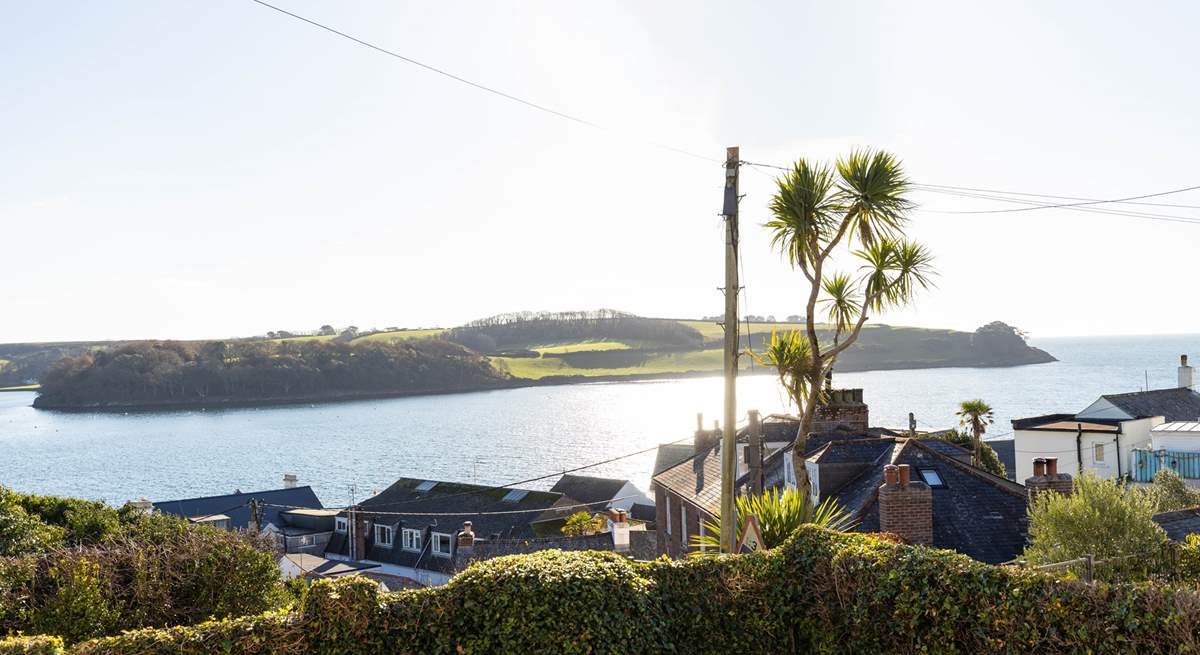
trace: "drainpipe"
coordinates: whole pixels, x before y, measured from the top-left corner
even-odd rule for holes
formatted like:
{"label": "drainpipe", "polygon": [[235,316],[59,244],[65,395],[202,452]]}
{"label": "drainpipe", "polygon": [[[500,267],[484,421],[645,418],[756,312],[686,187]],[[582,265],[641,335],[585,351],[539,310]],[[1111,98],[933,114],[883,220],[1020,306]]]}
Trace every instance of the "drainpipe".
{"label": "drainpipe", "polygon": [[1082,448],[1082,427],[1081,423],[1077,423],[1077,449],[1078,471],[1078,475],[1082,476],[1084,471],[1083,465]]}
{"label": "drainpipe", "polygon": [[1122,425],[1118,422],[1118,429],[1116,434],[1114,437],[1114,442],[1116,446],[1117,474],[1118,473],[1117,479],[1122,480],[1121,458],[1120,445],[1120,440],[1119,438],[1122,432]]}

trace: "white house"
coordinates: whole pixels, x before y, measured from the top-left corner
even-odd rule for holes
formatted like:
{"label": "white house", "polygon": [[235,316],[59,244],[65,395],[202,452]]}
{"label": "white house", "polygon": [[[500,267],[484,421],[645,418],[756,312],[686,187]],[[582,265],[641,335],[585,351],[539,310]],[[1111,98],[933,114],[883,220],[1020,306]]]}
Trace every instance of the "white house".
{"label": "white house", "polygon": [[1054,414],[1013,420],[1017,482],[1033,476],[1032,460],[1037,457],[1058,457],[1063,472],[1081,473],[1088,471],[1105,478],[1128,477],[1139,481],[1148,469],[1144,457],[1135,461],[1135,450],[1144,451],[1154,448],[1152,434],[1155,428],[1168,422],[1195,421],[1200,417],[1200,395],[1193,390],[1194,375],[1185,355],[1180,358],[1179,387],[1130,393],[1104,395],[1079,412],[1072,414]]}

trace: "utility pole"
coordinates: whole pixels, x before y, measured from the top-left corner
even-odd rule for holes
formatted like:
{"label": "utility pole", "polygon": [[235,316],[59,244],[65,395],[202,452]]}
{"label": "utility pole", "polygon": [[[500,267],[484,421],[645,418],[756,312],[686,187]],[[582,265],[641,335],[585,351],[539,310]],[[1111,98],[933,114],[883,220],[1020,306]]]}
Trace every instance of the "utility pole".
{"label": "utility pole", "polygon": [[728,147],[725,166],[725,182],[722,214],[726,224],[725,271],[724,373],[724,429],[721,453],[721,552],[732,553],[735,547],[737,523],[734,490],[736,477],[736,383],[739,342],[738,327],[738,304],[739,290],[738,267],[738,217],[740,152],[738,147]]}

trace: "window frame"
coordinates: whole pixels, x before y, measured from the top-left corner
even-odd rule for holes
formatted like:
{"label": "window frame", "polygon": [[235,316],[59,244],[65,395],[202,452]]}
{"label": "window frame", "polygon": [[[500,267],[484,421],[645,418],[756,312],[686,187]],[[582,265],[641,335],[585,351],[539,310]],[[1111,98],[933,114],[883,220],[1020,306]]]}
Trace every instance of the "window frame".
{"label": "window frame", "polygon": [[[946,488],[945,478],[941,474],[939,471],[933,468],[918,468],[918,473],[923,481],[931,488]],[[932,475],[936,480],[936,482],[931,481],[927,475],[927,473]]]}
{"label": "window frame", "polygon": [[1093,442],[1092,447],[1093,463],[1098,464],[1107,465],[1105,457],[1105,448],[1106,444],[1103,442]]}
{"label": "window frame", "polygon": [[335,517],[335,532],[341,534],[346,534],[348,531],[348,518],[344,517]]}
{"label": "window frame", "polygon": [[[390,526],[377,523],[374,527],[374,545],[385,548],[392,548],[394,544],[394,529]],[[386,538],[381,537],[385,534]]]}
{"label": "window frame", "polygon": [[[447,533],[431,532],[430,547],[431,545],[431,553],[435,556],[448,558],[452,556],[453,548],[453,536]],[[438,549],[439,540],[444,537],[446,539],[447,551],[442,551]]]}
{"label": "window frame", "polygon": [[423,544],[423,537],[422,530],[414,528],[402,528],[401,533],[401,548],[406,551],[413,552],[421,552]]}

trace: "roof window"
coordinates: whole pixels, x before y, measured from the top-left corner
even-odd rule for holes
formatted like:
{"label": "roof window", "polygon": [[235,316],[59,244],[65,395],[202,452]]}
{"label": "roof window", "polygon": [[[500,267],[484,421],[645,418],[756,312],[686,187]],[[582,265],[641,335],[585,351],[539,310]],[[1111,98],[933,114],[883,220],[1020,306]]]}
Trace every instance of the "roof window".
{"label": "roof window", "polygon": [[437,483],[436,481],[431,481],[427,480],[423,481],[415,487],[415,491],[420,492],[427,492],[432,490]]}
{"label": "roof window", "polygon": [[520,502],[529,492],[528,490],[520,489],[512,489],[502,498],[502,502],[515,503]]}
{"label": "roof window", "polygon": [[919,472],[925,483],[934,488],[942,488],[946,486],[945,483],[937,470],[929,468],[920,468]]}

